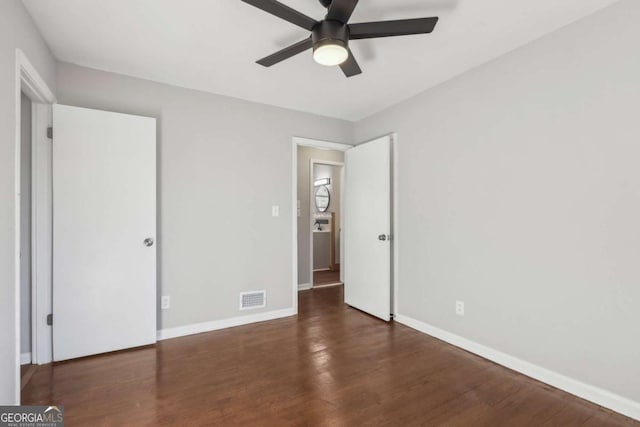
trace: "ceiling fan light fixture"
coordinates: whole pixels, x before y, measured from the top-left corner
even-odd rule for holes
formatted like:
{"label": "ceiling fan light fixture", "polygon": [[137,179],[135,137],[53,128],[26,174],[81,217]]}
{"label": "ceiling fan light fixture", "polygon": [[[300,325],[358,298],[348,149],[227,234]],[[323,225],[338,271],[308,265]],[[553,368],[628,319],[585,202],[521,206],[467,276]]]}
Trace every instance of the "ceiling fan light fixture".
{"label": "ceiling fan light fixture", "polygon": [[313,58],[317,63],[327,66],[339,66],[346,77],[352,77],[363,73],[349,47],[350,40],[357,40],[431,33],[434,29],[438,21],[438,17],[419,18],[372,22],[348,23],[359,0],[319,0],[322,5],[327,8],[327,13],[324,19],[318,21],[285,5],[278,0],[240,0],[246,3],[297,26],[311,32],[311,36],[255,62],[265,67],[269,67],[313,48]]}
{"label": "ceiling fan light fixture", "polygon": [[322,65],[329,66],[334,66],[342,64],[348,59],[349,53],[345,45],[341,41],[333,40],[327,40],[313,47],[313,57],[316,62]]}

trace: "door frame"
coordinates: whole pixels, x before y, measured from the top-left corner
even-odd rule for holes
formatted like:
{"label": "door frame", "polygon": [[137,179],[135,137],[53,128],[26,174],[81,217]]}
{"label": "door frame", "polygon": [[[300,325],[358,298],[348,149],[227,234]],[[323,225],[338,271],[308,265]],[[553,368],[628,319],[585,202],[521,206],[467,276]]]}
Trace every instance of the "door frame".
{"label": "door frame", "polygon": [[[344,162],[340,162],[311,158],[309,166],[310,173],[309,176],[309,218],[312,222],[315,205],[313,194],[314,194],[314,178],[313,174],[315,165],[326,165],[340,168],[340,209],[339,214],[341,228],[342,226],[343,210]],[[313,226],[309,230],[310,247],[309,251],[310,257],[310,273],[309,282],[312,289],[313,287],[313,277],[314,270],[313,266],[314,254],[314,241]],[[343,273],[342,264],[343,256],[341,231],[337,230],[340,241],[340,262],[341,266],[340,273],[340,281],[343,281]]]}
{"label": "door frame", "polygon": [[302,146],[340,151],[346,151],[354,146],[353,145],[300,137],[292,137],[292,164],[291,187],[292,225],[292,241],[291,245],[292,251],[292,305],[295,315],[298,311],[298,235],[297,196],[297,183],[298,164],[297,160],[298,146]]}
{"label": "door frame", "polygon": [[[31,359],[34,360],[34,352],[37,356],[41,341],[34,338],[42,336],[42,328],[38,328],[37,316],[38,298],[41,289],[47,285],[46,280],[40,280],[39,272],[42,265],[47,266],[46,261],[40,257],[42,251],[51,254],[51,248],[42,247],[40,235],[48,230],[42,230],[41,217],[38,213],[42,207],[39,189],[36,185],[40,183],[41,175],[38,167],[42,159],[37,157],[40,153],[43,143],[50,145],[46,138],[46,129],[51,123],[51,105],[57,102],[55,96],[23,51],[17,47],[15,57],[15,90],[14,94],[15,116],[14,166],[15,200],[14,242],[15,294],[14,308],[15,314],[15,350],[16,356],[15,379],[16,388],[15,393],[15,403],[20,404],[21,329],[20,320],[21,309],[20,292],[21,288],[20,263],[21,240],[20,236],[21,202],[21,91],[32,101],[32,250],[32,340]],[[46,332],[42,338],[44,342],[46,336]],[[50,210],[47,217],[51,218]]]}

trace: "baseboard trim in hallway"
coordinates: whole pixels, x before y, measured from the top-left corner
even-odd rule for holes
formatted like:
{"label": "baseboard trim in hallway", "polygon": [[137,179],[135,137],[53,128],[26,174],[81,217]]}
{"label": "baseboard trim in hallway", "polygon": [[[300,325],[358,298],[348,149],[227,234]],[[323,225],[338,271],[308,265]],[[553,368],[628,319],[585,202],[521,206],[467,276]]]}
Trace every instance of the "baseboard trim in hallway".
{"label": "baseboard trim in hallway", "polygon": [[163,340],[213,331],[233,327],[272,320],[297,315],[296,310],[292,308],[285,309],[260,313],[245,316],[241,316],[230,318],[182,326],[158,330],[157,335],[157,340]]}
{"label": "baseboard trim in hallway", "polygon": [[21,365],[30,364],[32,363],[32,359],[30,351],[26,353],[21,353]]}
{"label": "baseboard trim in hallway", "polygon": [[336,282],[334,283],[328,283],[324,284],[316,285],[313,286],[314,289],[324,288],[331,287],[341,286],[344,284],[341,282]]}
{"label": "baseboard trim in hallway", "polygon": [[488,347],[428,324],[406,316],[399,314],[394,318],[397,322],[428,335],[446,342],[525,375],[611,410],[640,421],[640,403],[626,398],[611,392],[579,381]]}
{"label": "baseboard trim in hallway", "polygon": [[299,284],[298,287],[298,291],[302,291],[312,289],[312,284],[308,283],[304,284]]}

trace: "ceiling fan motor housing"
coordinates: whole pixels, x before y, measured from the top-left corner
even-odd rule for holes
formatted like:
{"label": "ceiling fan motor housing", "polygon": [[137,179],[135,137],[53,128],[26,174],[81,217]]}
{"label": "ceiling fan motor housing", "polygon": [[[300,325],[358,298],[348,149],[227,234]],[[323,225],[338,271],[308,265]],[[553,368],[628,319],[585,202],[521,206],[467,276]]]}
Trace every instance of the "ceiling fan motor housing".
{"label": "ceiling fan motor housing", "polygon": [[314,27],[312,31],[312,37],[313,49],[314,51],[321,46],[328,44],[337,44],[343,46],[345,49],[348,48],[349,33],[349,29],[347,25],[341,22],[333,20],[324,20]]}

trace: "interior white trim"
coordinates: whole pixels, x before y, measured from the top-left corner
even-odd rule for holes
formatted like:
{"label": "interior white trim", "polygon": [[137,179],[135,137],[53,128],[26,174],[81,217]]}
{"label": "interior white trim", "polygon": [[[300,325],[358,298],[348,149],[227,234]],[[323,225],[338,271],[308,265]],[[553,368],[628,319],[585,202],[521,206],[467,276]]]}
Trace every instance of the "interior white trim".
{"label": "interior white trim", "polygon": [[392,155],[391,161],[392,167],[391,175],[392,181],[391,185],[392,191],[392,228],[391,232],[392,240],[392,259],[393,261],[391,266],[392,270],[392,304],[393,314],[398,313],[398,300],[399,278],[399,238],[400,234],[399,225],[399,200],[398,165],[398,137],[396,133],[390,134]]}
{"label": "interior white trim", "polygon": [[341,143],[326,141],[312,139],[308,138],[300,137],[293,137],[293,144],[296,145],[312,147],[316,148],[332,150],[341,151],[346,151],[354,146],[352,145]]}
{"label": "interior white trim", "polygon": [[324,149],[346,151],[354,146],[352,145],[312,139],[300,137],[292,137],[292,159],[291,182],[292,232],[291,238],[292,242],[292,303],[294,314],[297,314],[298,308],[297,294],[299,290],[298,287],[298,254],[297,247],[298,235],[297,196],[297,165],[298,167],[297,156],[298,146],[306,146]]}
{"label": "interior white trim", "polygon": [[428,324],[404,315],[398,314],[395,321],[475,354],[513,370],[579,397],[632,418],[640,421],[640,403],[592,385],[587,384],[515,357]]}
{"label": "interior white trim", "polygon": [[32,363],[31,354],[32,353],[29,352],[25,353],[21,353],[20,361],[21,365],[30,364]]}
{"label": "interior white trim", "polygon": [[55,96],[32,64],[20,49],[16,49],[15,58],[15,81],[14,85],[15,129],[14,154],[15,152],[14,165],[15,204],[14,219],[14,263],[15,273],[14,286],[15,298],[14,302],[15,324],[15,371],[14,375],[15,385],[14,404],[20,404],[20,368],[21,364],[20,319],[20,241],[20,207],[21,161],[21,92],[23,91],[34,103],[51,104],[56,102]]}
{"label": "interior white trim", "polygon": [[340,282],[329,283],[318,285],[313,286],[314,289],[326,288],[331,287],[342,286],[343,284],[343,282],[339,281]]}
{"label": "interior white trim", "polygon": [[297,314],[294,307],[285,309],[260,313],[245,316],[241,316],[213,321],[206,322],[158,330],[157,333],[157,340],[163,340],[185,336],[213,331],[228,328],[259,322],[267,321],[285,317],[293,316]]}
{"label": "interior white trim", "polygon": [[313,284],[307,283],[303,284],[299,284],[298,287],[298,291],[311,290],[313,286],[311,285]]}
{"label": "interior white trim", "polygon": [[17,47],[16,52],[16,68],[19,87],[32,101],[39,103],[52,104],[56,102],[56,97],[42,78],[36,69],[21,50]]}

